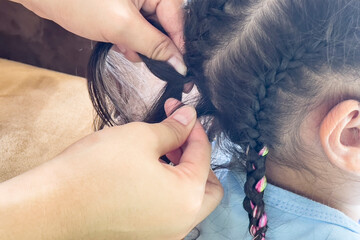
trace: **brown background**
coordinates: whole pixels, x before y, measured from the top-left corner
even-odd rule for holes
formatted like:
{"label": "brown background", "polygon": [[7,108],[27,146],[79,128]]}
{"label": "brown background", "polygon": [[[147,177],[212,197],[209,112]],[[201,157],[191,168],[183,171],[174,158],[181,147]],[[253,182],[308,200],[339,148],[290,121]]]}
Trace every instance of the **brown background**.
{"label": "brown background", "polygon": [[94,42],[79,37],[63,29],[52,21],[46,20],[39,17],[19,4],[11,2],[7,0],[0,0],[0,58],[4,58],[21,62],[78,76],[85,76],[87,62]]}

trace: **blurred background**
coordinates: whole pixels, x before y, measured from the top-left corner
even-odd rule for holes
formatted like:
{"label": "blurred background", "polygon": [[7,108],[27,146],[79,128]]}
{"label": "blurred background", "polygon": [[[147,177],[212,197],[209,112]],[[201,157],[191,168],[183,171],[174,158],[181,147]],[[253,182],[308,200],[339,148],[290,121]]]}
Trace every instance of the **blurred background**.
{"label": "blurred background", "polygon": [[[42,19],[21,5],[5,0],[0,0],[0,182],[7,180],[51,159],[63,151],[66,147],[88,134],[92,132],[93,109],[88,95],[86,81],[83,77],[86,73],[87,64],[94,42],[78,37],[63,29],[53,22],[48,20]],[[29,64],[41,68],[37,68],[27,65],[19,64],[18,62]]]}
{"label": "blurred background", "polygon": [[95,43],[86,39],[77,36],[65,30],[53,22],[39,17],[19,4],[11,2],[7,0],[0,0],[0,58],[12,60],[28,64],[61,72],[84,77],[86,73],[86,67],[90,54],[92,48]]}

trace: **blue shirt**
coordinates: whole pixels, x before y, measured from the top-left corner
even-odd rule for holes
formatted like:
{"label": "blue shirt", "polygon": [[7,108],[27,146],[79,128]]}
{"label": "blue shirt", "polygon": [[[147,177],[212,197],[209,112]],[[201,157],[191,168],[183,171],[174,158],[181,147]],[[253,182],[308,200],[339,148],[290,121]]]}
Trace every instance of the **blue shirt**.
{"label": "blue shirt", "polygon": [[[307,240],[311,239],[318,240],[360,240],[360,225],[340,211],[270,184],[268,184],[264,196],[265,207],[268,218],[268,230],[266,236],[266,240]],[[197,227],[186,239],[195,239],[190,235],[199,235],[196,240],[251,240],[252,238],[248,231],[248,224],[249,222],[247,213],[243,208],[242,203],[245,195],[243,188],[245,177],[244,173],[222,169],[216,173],[224,188],[224,196],[219,206],[201,223]]]}

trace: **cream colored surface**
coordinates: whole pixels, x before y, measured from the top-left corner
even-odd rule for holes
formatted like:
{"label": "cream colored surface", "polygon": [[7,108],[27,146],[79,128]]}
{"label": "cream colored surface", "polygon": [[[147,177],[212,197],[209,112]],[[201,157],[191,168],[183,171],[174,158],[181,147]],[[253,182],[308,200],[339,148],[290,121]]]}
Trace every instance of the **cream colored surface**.
{"label": "cream colored surface", "polygon": [[93,110],[87,93],[86,80],[81,78],[14,62],[2,59],[0,59],[0,182],[4,181],[30,169],[50,159],[58,154],[62,151],[69,145],[84,136],[92,132],[92,128]]}

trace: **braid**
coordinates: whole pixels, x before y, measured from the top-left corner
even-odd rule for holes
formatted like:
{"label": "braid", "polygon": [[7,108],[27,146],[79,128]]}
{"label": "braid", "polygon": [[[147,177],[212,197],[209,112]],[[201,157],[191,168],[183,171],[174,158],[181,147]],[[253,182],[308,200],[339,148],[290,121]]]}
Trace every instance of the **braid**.
{"label": "braid", "polygon": [[247,160],[246,164],[247,174],[247,179],[245,183],[244,189],[246,196],[243,202],[244,209],[248,212],[249,222],[249,229],[250,233],[256,240],[265,239],[265,233],[267,229],[267,217],[265,211],[263,197],[264,190],[267,184],[265,174],[265,160],[267,152],[267,147],[263,147],[261,155],[254,149],[261,145],[259,145],[254,148],[249,146],[247,153]]}
{"label": "braid", "polygon": [[[226,37],[230,35],[230,31],[235,30],[231,26],[236,22],[237,17],[224,11],[224,6],[227,1],[199,1],[198,5],[203,6],[191,6],[190,9],[200,9],[204,11],[187,12],[188,16],[185,18],[192,24],[184,24],[194,26],[195,30],[191,28],[185,29],[186,43],[186,50],[185,61],[189,67],[189,74],[195,76],[196,82],[201,92],[202,96],[212,96],[211,92],[202,92],[211,88],[207,87],[208,77],[204,75],[204,66],[215,57],[213,53],[209,54],[209,49],[219,48]],[[256,240],[265,239],[265,233],[267,229],[267,217],[265,211],[263,199],[263,191],[266,185],[265,168],[265,162],[266,154],[262,154],[267,149],[259,140],[260,134],[257,128],[257,115],[261,115],[260,108],[260,103],[266,96],[266,89],[263,84],[259,89],[259,100],[255,101],[252,107],[256,114],[250,113],[240,117],[248,119],[248,123],[241,122],[237,124],[237,131],[228,131],[229,138],[235,143],[239,143],[248,142],[248,147],[246,163],[247,173],[247,180],[244,187],[246,196],[243,202],[245,210],[249,213],[249,231]],[[225,113],[219,113],[220,122],[225,125],[229,122],[227,118],[233,118],[236,116],[229,116]],[[193,66],[199,66],[200,64],[201,68],[190,68]],[[214,107],[222,109],[219,105]],[[222,29],[216,29],[220,25]],[[217,21],[222,21],[221,25]],[[227,28],[223,28],[226,23]],[[241,127],[245,130],[241,132]],[[263,149],[261,155],[258,154]],[[218,79],[222,79],[220,75]],[[221,128],[226,130],[226,127]]]}
{"label": "braid", "polygon": [[249,231],[254,240],[265,240],[265,234],[267,230],[267,217],[263,200],[264,190],[267,184],[267,182],[265,174],[266,170],[265,166],[266,156],[269,150],[264,142],[264,138],[260,132],[261,127],[259,122],[263,122],[265,120],[269,121],[266,117],[263,107],[269,100],[273,94],[276,84],[280,86],[283,81],[289,84],[290,81],[296,88],[297,82],[293,82],[289,74],[291,70],[296,70],[303,66],[304,58],[308,55],[312,56],[324,48],[325,43],[322,41],[318,41],[310,46],[304,46],[300,47],[288,58],[283,58],[280,62],[279,67],[269,73],[263,78],[259,78],[260,82],[258,90],[257,99],[253,101],[253,105],[251,109],[255,112],[252,120],[253,124],[251,128],[247,125],[246,131],[249,142],[246,152],[246,181],[244,185],[245,196],[243,203],[244,209],[248,212],[249,222]]}

